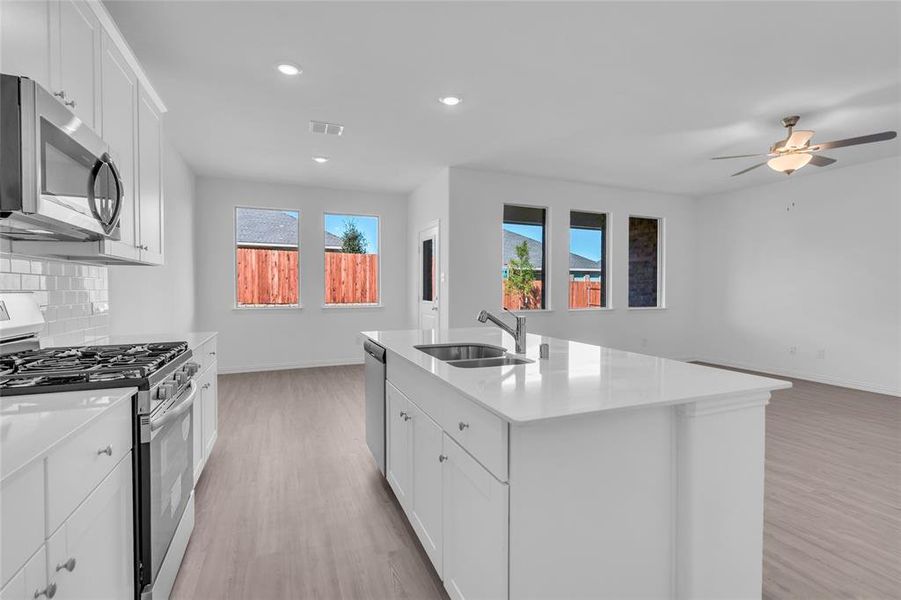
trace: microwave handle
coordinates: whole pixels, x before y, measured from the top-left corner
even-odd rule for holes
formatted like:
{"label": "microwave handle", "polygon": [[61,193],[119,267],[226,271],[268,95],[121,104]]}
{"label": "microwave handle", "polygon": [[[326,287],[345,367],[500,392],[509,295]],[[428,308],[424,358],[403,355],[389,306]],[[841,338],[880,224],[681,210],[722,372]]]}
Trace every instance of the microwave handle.
{"label": "microwave handle", "polygon": [[[111,156],[105,152],[95,163],[90,173],[87,194],[88,204],[93,215],[101,225],[106,233],[109,234],[114,230],[119,221],[123,203],[123,196],[122,181],[118,170]],[[108,223],[104,222],[103,218],[97,210],[94,193],[94,188],[96,179],[105,164],[112,170],[116,187],[115,202],[112,215]]]}

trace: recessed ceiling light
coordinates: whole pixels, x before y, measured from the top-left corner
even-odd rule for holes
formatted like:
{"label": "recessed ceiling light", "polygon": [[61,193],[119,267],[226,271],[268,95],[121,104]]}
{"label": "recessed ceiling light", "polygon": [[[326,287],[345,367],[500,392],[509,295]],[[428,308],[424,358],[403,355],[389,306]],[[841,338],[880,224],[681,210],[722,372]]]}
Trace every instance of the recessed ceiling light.
{"label": "recessed ceiling light", "polygon": [[290,76],[295,76],[303,73],[300,67],[294,64],[288,63],[281,63],[277,65],[278,71],[285,75]]}
{"label": "recessed ceiling light", "polygon": [[447,106],[456,106],[462,102],[462,98],[459,96],[445,96],[439,98],[439,102]]}
{"label": "recessed ceiling light", "polygon": [[319,164],[323,164],[329,161],[329,157],[323,156],[313,156],[312,159],[315,162]]}

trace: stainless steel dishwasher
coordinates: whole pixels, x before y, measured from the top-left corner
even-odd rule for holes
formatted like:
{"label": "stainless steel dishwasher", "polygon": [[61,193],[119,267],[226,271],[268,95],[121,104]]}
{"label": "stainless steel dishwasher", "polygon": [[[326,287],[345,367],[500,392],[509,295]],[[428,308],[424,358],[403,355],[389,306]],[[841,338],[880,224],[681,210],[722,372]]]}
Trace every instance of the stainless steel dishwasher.
{"label": "stainless steel dishwasher", "polygon": [[365,419],[367,444],[382,474],[386,474],[386,448],[385,443],[386,427],[385,416],[386,408],[385,404],[386,352],[385,348],[367,339],[363,344],[365,360],[365,404],[366,415]]}

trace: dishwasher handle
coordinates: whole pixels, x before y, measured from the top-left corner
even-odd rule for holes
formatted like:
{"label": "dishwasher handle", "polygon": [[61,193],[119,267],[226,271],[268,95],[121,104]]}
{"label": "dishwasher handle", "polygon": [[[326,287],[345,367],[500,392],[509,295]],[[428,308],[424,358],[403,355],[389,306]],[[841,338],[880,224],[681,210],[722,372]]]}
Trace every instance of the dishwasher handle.
{"label": "dishwasher handle", "polygon": [[367,339],[364,343],[363,347],[365,352],[370,356],[379,362],[385,363],[385,356],[386,352],[385,348]]}

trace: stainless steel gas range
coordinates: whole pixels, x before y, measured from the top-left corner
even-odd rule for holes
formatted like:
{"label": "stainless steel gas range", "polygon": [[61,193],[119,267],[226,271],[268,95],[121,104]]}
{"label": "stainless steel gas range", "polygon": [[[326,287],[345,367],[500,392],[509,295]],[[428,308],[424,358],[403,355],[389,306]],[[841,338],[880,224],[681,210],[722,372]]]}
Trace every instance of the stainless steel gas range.
{"label": "stainless steel gas range", "polygon": [[191,361],[192,353],[185,341],[122,345],[98,345],[40,348],[37,335],[43,326],[43,318],[30,293],[2,293],[0,297],[0,395],[37,394],[107,388],[137,387],[138,391],[133,400],[133,453],[135,536],[135,595],[142,600],[164,600],[168,597],[183,556],[194,523],[193,486],[193,447],[192,406],[198,391],[193,378],[200,366]]}

